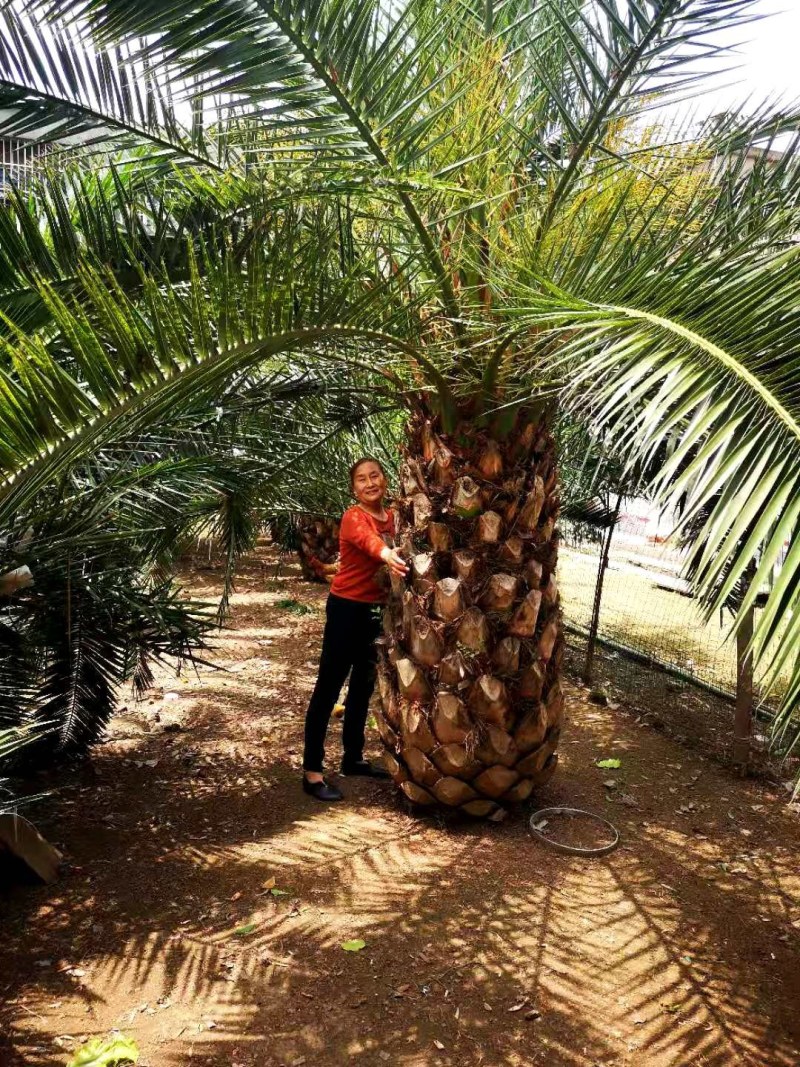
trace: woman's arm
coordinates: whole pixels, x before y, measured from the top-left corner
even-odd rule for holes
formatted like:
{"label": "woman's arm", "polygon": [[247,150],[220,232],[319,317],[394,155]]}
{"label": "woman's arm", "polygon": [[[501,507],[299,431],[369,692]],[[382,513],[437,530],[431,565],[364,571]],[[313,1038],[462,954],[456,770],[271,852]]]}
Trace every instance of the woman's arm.
{"label": "woman's arm", "polygon": [[403,559],[396,550],[386,545],[382,538],[377,534],[365,514],[358,509],[354,509],[345,513],[340,529],[340,539],[352,543],[362,551],[379,561],[387,564],[391,572],[401,577],[405,576],[408,569]]}
{"label": "woman's arm", "polygon": [[340,529],[340,540],[352,543],[363,552],[379,561],[383,561],[383,553],[387,546],[383,540],[375,531],[366,515],[359,509],[354,508],[344,514]]}

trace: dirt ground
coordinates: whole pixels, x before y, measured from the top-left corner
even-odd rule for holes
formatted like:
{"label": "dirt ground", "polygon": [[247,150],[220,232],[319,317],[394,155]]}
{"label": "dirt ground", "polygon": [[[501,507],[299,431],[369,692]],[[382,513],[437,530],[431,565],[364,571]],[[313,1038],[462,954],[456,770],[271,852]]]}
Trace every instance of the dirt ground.
{"label": "dirt ground", "polygon": [[[62,879],[53,886],[16,886],[0,898],[0,1066],[61,1067],[84,1038],[118,1029],[139,1042],[141,1067],[262,1067],[360,1064],[378,1067],[577,1065],[796,1065],[800,1060],[800,812],[782,786],[734,779],[723,767],[656,730],[623,706],[597,707],[571,682],[559,771],[536,804],[586,807],[612,820],[621,832],[622,846],[605,858],[589,860],[558,854],[532,838],[525,811],[501,824],[444,824],[410,815],[390,785],[347,779],[345,804],[321,805],[299,791],[302,716],[314,678],[325,590],[301,583],[292,568],[275,577],[273,558],[266,551],[249,560],[238,583],[231,628],[217,638],[217,669],[169,680],[144,703],[120,713],[105,744],[81,768],[33,783],[56,792],[29,812],[69,861]],[[192,593],[212,597],[219,575],[209,568],[193,576]],[[333,725],[329,764],[339,755],[339,725]],[[601,770],[597,760],[619,758],[620,769]],[[361,952],[341,948],[351,938],[367,943]],[[279,604],[293,599],[308,607],[307,613]]]}
{"label": "dirt ground", "polygon": [[[598,642],[596,647],[593,673],[594,685],[642,724],[665,733],[677,741],[725,766],[732,766],[732,756],[734,703],[681,679],[677,679],[657,666],[639,662]],[[757,774],[778,784],[800,774],[800,754],[781,757],[778,752],[770,750],[770,729],[766,717],[756,716],[749,763]],[[578,679],[585,668],[587,641],[583,635],[569,630],[565,670]]]}

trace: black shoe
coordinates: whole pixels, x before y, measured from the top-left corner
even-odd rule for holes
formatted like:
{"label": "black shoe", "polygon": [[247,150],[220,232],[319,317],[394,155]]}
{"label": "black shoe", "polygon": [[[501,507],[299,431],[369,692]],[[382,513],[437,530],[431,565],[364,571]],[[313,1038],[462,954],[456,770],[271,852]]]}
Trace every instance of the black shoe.
{"label": "black shoe", "polygon": [[303,780],[303,791],[318,800],[323,801],[339,801],[344,799],[343,793],[334,786],[332,786],[323,780],[319,782],[310,782],[304,775]]}
{"label": "black shoe", "polygon": [[345,776],[356,776],[365,777],[382,780],[388,780],[392,776],[383,768],[372,764],[365,759],[355,761],[351,761],[343,760],[341,764],[341,774]]}

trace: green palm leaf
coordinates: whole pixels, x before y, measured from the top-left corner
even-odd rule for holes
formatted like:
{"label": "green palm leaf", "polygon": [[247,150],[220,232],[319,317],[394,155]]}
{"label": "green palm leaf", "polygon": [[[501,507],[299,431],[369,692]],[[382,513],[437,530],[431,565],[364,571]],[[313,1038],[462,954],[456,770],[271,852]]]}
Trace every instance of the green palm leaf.
{"label": "green palm leaf", "polygon": [[165,161],[180,158],[206,164],[210,161],[201,143],[191,145],[189,136],[176,119],[169,84],[162,73],[136,60],[137,45],[133,41],[97,53],[81,44],[77,30],[55,23],[42,24],[10,7],[0,11],[0,136],[42,146],[66,149],[80,147],[83,152],[101,144],[106,148],[133,148],[147,144],[151,153]]}

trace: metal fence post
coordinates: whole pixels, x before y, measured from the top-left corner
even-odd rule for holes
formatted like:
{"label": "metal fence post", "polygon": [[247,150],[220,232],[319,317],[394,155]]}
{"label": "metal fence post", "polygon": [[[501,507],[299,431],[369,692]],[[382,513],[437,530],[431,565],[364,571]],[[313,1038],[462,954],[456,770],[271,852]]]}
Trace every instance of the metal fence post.
{"label": "metal fence post", "polygon": [[[749,647],[753,636],[755,607],[753,604],[740,621],[736,635],[736,699],[734,717],[732,760],[735,767],[742,776],[747,773],[750,755],[753,725],[754,693],[753,656]],[[749,589],[756,569],[751,562],[747,572],[745,594]]]}
{"label": "metal fence post", "polygon": [[623,496],[621,492],[618,496],[612,522],[606,533],[604,540],[599,563],[593,603],[592,614],[589,630],[586,655],[582,677],[586,684],[591,685],[593,680],[593,669],[599,624],[600,610],[604,578],[608,563],[613,532],[619,516]]}

